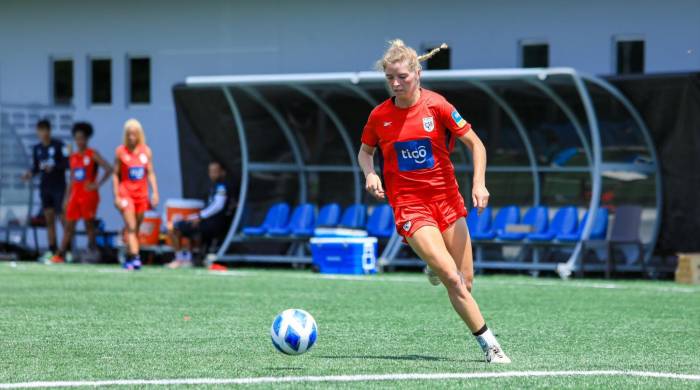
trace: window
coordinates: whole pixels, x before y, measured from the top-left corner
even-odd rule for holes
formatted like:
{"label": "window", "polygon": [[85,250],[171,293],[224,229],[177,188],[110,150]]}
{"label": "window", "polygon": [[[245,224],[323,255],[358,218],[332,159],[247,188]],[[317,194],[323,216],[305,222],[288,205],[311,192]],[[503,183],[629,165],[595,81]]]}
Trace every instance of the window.
{"label": "window", "polygon": [[111,84],[112,78],[111,63],[111,59],[91,59],[91,102],[94,104],[111,104],[112,100],[112,89]]}
{"label": "window", "polygon": [[549,45],[544,42],[521,42],[521,67],[526,68],[535,68],[539,67],[544,68],[549,66]]}
{"label": "window", "polygon": [[638,74],[644,72],[644,41],[640,39],[624,40],[616,39],[616,70],[617,74]]}
{"label": "window", "polygon": [[52,63],[53,85],[53,102],[57,105],[70,105],[73,97],[73,60],[67,59],[60,60],[53,60]]}
{"label": "window", "polygon": [[[433,70],[450,69],[451,61],[451,48],[445,48],[447,49],[442,49],[436,54],[426,61],[426,69]],[[426,52],[433,50],[436,46],[426,47]]]}
{"label": "window", "polygon": [[133,104],[146,104],[150,103],[150,58],[130,58],[129,63],[130,89],[129,102]]}

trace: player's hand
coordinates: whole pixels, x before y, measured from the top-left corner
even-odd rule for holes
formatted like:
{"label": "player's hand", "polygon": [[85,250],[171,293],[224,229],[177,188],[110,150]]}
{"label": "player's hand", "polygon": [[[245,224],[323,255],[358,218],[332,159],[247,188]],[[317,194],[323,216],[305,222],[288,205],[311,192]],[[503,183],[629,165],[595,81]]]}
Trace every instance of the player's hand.
{"label": "player's hand", "polygon": [[114,200],[114,204],[117,209],[117,210],[121,211],[122,210],[122,206],[121,203],[122,199],[119,197],[115,197]]}
{"label": "player's hand", "polygon": [[366,176],[366,182],[365,189],[373,196],[377,199],[385,199],[385,193],[383,189],[381,181],[379,177],[376,173],[371,173]]}
{"label": "player's hand", "polygon": [[154,209],[158,206],[159,202],[159,196],[157,193],[153,193],[151,197],[151,207]]}
{"label": "player's hand", "polygon": [[90,182],[85,185],[85,189],[89,191],[93,191],[97,190],[98,186],[97,183],[93,182]]}
{"label": "player's hand", "polygon": [[28,170],[22,176],[22,180],[26,182],[30,180],[32,177],[32,172]]}
{"label": "player's hand", "polygon": [[478,210],[479,215],[486,206],[487,208],[490,195],[484,183],[474,184],[472,190],[472,200],[473,204]]}

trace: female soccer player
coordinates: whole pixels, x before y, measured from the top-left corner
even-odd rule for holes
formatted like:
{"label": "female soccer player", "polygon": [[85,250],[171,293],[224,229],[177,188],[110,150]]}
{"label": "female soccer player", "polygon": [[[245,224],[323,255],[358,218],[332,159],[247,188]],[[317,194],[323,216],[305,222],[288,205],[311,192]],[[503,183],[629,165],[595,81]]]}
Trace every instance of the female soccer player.
{"label": "female soccer player", "polygon": [[[471,294],[473,275],[473,264],[470,238],[465,221],[466,211],[449,156],[457,137],[472,151],[474,169],[472,195],[473,204],[480,209],[487,207],[489,196],[485,183],[486,150],[479,138],[454,107],[443,96],[420,87],[421,67],[420,62],[426,60],[438,52],[440,47],[418,58],[415,50],[395,39],[376,66],[385,73],[388,85],[394,95],[373,109],[363,130],[358,160],[366,179],[366,190],[379,200],[387,198],[394,211],[397,230],[437,276],[446,288],[453,307],[474,335],[485,354],[486,361],[493,363],[510,363],[493,334],[487,327],[477,304]],[[374,169],[373,155],[378,146],[381,150],[384,160],[385,188]]]}
{"label": "female soccer player", "polygon": [[[139,270],[142,264],[139,255],[139,249],[138,232],[144,216],[144,212],[157,206],[159,197],[156,177],[152,162],[152,153],[146,142],[143,127],[137,119],[128,119],[124,125],[123,144],[116,148],[115,170],[113,176],[113,188],[116,208],[122,213],[125,225],[127,244],[127,258],[123,265],[125,270]],[[148,199],[148,187],[149,183],[151,188],[151,200]]]}
{"label": "female soccer player", "polygon": [[[99,202],[99,187],[106,182],[112,173],[112,166],[95,150],[88,147],[88,141],[94,132],[91,124],[86,122],[76,122],[71,130],[77,150],[69,156],[69,164],[71,174],[67,200],[64,205],[66,224],[66,230],[64,234],[60,250],[53,257],[51,262],[58,263],[64,262],[63,257],[66,253],[74,235],[76,225],[79,219],[83,219],[88,237],[88,246],[92,257],[97,249],[96,243],[95,218]],[[104,171],[101,179],[97,182],[98,167],[102,167]]]}

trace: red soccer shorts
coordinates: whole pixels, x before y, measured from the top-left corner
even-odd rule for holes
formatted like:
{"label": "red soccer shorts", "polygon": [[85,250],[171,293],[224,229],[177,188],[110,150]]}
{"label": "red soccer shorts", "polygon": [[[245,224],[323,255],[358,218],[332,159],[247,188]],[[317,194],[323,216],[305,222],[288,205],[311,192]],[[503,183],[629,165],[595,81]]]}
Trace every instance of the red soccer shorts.
{"label": "red soccer shorts", "polygon": [[412,236],[420,228],[424,226],[436,226],[442,233],[460,218],[466,217],[467,213],[462,195],[458,194],[454,196],[444,200],[412,205],[402,206],[394,208],[394,216],[396,223],[397,232],[405,239]]}
{"label": "red soccer shorts", "polygon": [[65,218],[69,221],[77,221],[81,219],[86,220],[90,220],[95,218],[99,202],[99,195],[97,191],[91,191],[78,195],[71,195],[66,206]]}
{"label": "red soccer shorts", "polygon": [[123,191],[120,195],[120,202],[119,207],[122,212],[126,211],[130,211],[136,214],[142,214],[151,209],[149,201],[147,197],[133,197],[129,194],[123,193]]}

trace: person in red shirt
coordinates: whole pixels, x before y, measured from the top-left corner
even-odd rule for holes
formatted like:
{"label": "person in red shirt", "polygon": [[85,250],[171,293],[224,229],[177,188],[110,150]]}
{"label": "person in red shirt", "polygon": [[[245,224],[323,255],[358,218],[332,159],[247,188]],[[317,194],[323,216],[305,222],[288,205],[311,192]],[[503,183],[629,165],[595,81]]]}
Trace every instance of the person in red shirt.
{"label": "person in red shirt", "polygon": [[[159,197],[156,177],[152,162],[152,153],[146,142],[143,127],[137,119],[128,119],[124,125],[123,144],[116,148],[115,170],[113,176],[113,186],[115,206],[122,214],[125,224],[127,247],[127,256],[123,266],[126,270],[139,270],[142,264],[139,255],[138,232],[146,211],[157,206],[159,202]],[[149,203],[148,190],[149,184],[151,188],[151,197]]]}
{"label": "person in red shirt", "polygon": [[[65,230],[60,249],[54,255],[51,261],[55,263],[62,263],[73,238],[78,220],[83,219],[88,238],[88,247],[93,257],[97,250],[95,218],[99,202],[99,187],[106,182],[112,173],[112,166],[94,149],[88,147],[88,142],[93,133],[93,126],[87,122],[76,122],[73,126],[72,133],[76,151],[69,155],[70,181],[63,207],[66,221]],[[104,173],[99,181],[97,179],[99,167],[103,169]]]}
{"label": "person in red shirt", "polygon": [[[378,199],[387,199],[393,210],[397,231],[426,264],[436,278],[430,282],[436,285],[441,282],[446,287],[452,305],[476,338],[484,353],[487,363],[510,363],[492,332],[488,329],[478,306],[471,293],[473,277],[473,264],[471,244],[465,220],[467,213],[464,202],[459,190],[450,156],[457,138],[472,151],[474,170],[471,202],[480,210],[487,206],[490,197],[485,185],[486,152],[483,143],[454,107],[437,93],[421,88],[421,62],[436,54],[445,44],[420,57],[400,40],[394,40],[377,65],[384,74],[393,96],[373,109],[363,130],[358,161],[366,179],[366,190]],[[379,147],[384,159],[383,170],[384,184],[374,169],[373,155]]]}

